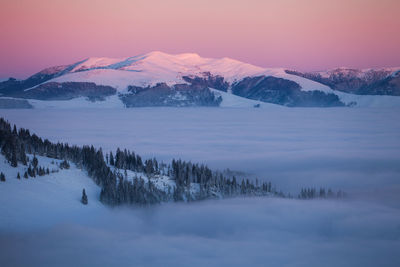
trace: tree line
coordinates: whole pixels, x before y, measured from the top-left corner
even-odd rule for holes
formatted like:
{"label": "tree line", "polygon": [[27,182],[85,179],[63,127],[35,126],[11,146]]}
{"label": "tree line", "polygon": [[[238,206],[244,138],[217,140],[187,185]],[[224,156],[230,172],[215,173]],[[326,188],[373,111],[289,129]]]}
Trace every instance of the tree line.
{"label": "tree line", "polygon": [[[28,129],[20,128],[19,130],[4,119],[0,117],[0,142],[1,152],[13,168],[20,164],[27,165],[29,160],[26,154],[33,154],[63,160],[60,164],[60,168],[69,168],[69,161],[74,163],[79,168],[84,169],[87,173],[101,189],[100,198],[101,202],[109,205],[132,204],[151,204],[172,201],[193,201],[211,198],[222,198],[240,196],[256,196],[273,195],[283,197],[292,197],[274,189],[270,182],[260,182],[256,179],[255,181],[224,176],[221,172],[211,170],[205,165],[175,159],[169,164],[159,163],[155,158],[144,160],[138,155],[126,149],[122,150],[118,148],[115,153],[108,153],[104,154],[101,148],[97,149],[86,145],[81,147],[58,142],[54,143],[30,133]],[[39,167],[36,156],[31,160],[26,175],[32,176],[36,174],[48,174],[50,170]],[[174,186],[169,186],[167,190],[161,190],[156,186],[157,180],[164,175],[175,181]],[[146,175],[145,179],[139,176],[128,180],[127,170]],[[299,196],[301,198],[312,198],[316,193],[304,194],[303,189]]]}

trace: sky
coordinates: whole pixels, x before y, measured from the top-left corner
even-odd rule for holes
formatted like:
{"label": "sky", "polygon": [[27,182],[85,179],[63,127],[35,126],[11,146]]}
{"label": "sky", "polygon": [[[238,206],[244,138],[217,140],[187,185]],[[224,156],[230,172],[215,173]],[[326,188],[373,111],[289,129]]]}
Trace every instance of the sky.
{"label": "sky", "polygon": [[341,66],[366,68],[367,67],[400,66],[400,36],[397,31],[400,27],[400,0],[282,0],[276,1],[262,0],[125,0],[0,0],[0,78],[10,77],[25,78],[49,66],[68,64],[93,56],[106,57],[123,57],[141,54],[156,50],[171,53],[195,52],[204,57],[229,57],[264,67],[284,67],[302,70],[320,70]]}

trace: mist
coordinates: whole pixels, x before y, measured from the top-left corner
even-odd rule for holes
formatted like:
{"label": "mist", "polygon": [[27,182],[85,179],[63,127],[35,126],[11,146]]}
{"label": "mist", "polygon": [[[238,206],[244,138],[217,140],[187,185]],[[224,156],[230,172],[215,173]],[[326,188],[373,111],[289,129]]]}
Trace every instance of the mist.
{"label": "mist", "polygon": [[[13,218],[0,222],[0,266],[112,266],[117,265],[140,266],[400,266],[400,230],[400,126],[398,109],[355,109],[345,108],[309,109],[272,107],[268,109],[222,109],[204,108],[184,109],[152,108],[121,110],[55,110],[51,112],[39,110],[1,110],[0,115],[12,122],[54,142],[60,141],[79,145],[90,144],[108,151],[118,147],[133,150],[145,157],[154,157],[166,161],[176,158],[204,163],[215,169],[229,169],[242,172],[250,177],[273,182],[275,186],[285,192],[298,193],[301,187],[329,187],[335,190],[344,189],[350,197],[340,200],[305,200],[270,198],[244,198],[204,201],[196,203],[171,203],[147,207],[125,207],[111,208],[101,205],[91,194],[86,210],[64,214],[60,211],[43,218],[22,214],[17,227],[13,227]],[[62,222],[56,216],[64,216]]]}
{"label": "mist", "polygon": [[2,255],[0,262],[2,266],[113,266],[117,265],[142,266],[300,266],[398,266],[400,262],[398,251],[400,247],[400,214],[398,209],[357,201],[308,201],[265,198],[245,198],[186,204],[169,204],[153,207],[132,209],[126,208],[106,209],[102,216],[85,223],[71,223],[53,225],[45,229],[34,230],[27,233],[0,233],[0,240]]}
{"label": "mist", "polygon": [[354,108],[285,108],[272,105],[267,109],[203,108],[147,108],[120,110],[97,109],[53,110],[24,110],[0,111],[2,116],[21,127],[25,127],[37,134],[54,142],[60,141],[80,145],[92,145],[102,147],[104,151],[115,151],[118,147],[130,149],[145,157],[152,157],[169,162],[174,158],[196,162],[205,163],[214,169],[229,169],[246,173],[251,177],[273,182],[280,189],[296,194],[302,186],[329,187],[354,192],[363,191],[367,192],[394,185],[400,185],[400,123],[397,115],[400,111],[398,108]]}

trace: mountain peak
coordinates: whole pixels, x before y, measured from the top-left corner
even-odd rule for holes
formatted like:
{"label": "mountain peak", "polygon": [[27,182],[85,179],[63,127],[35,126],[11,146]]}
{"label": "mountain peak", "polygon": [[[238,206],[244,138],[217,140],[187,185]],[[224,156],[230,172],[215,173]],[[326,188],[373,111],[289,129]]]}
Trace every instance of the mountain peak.
{"label": "mountain peak", "polygon": [[144,55],[149,56],[161,56],[176,57],[180,58],[195,57],[201,57],[196,53],[187,52],[185,53],[171,54],[160,51],[152,51]]}

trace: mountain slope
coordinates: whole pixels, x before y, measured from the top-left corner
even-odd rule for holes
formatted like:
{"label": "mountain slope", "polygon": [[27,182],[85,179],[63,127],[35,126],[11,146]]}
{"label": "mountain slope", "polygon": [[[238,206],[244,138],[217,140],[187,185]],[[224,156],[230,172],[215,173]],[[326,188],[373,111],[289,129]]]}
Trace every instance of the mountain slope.
{"label": "mountain slope", "polygon": [[295,71],[286,70],[287,73],[306,78],[326,85],[335,90],[360,95],[389,95],[400,96],[400,67],[396,68],[368,69],[361,69],[339,68],[321,72],[309,72],[303,73]]}
{"label": "mountain slope", "polygon": [[[45,100],[65,100],[85,97],[92,101],[105,101],[109,96],[117,95],[126,107],[151,106],[215,106],[222,102],[208,97],[204,101],[204,96],[212,94],[210,88],[229,93],[254,100],[288,106],[317,106],[321,107],[350,105],[355,106],[368,105],[370,97],[363,98],[355,95],[377,94],[382,95],[396,95],[399,87],[398,74],[394,69],[389,70],[362,72],[350,71],[310,74],[306,74],[281,68],[263,68],[228,58],[217,59],[200,57],[198,54],[188,53],[172,55],[157,51],[133,57],[119,58],[89,58],[70,65],[48,68],[22,81],[10,80],[0,83],[0,93],[4,96],[28,99]],[[360,93],[359,89],[344,90],[343,83],[353,84],[351,78],[369,82],[365,86],[369,87]],[[377,97],[374,101],[376,105],[386,106],[388,100],[391,104],[400,105],[400,101],[395,98],[389,100]],[[341,83],[336,83],[337,77],[341,77]]]}
{"label": "mountain slope", "polygon": [[[218,171],[213,171],[203,164],[197,164],[180,160],[172,160],[171,164],[159,163],[155,158],[144,160],[137,154],[125,149],[103,154],[102,149],[96,149],[92,146],[78,147],[60,143],[51,143],[48,139],[44,140],[27,130],[22,128],[18,130],[2,118],[0,118],[0,187],[0,193],[4,193],[4,184],[11,180],[11,184],[25,188],[26,181],[36,180],[45,181],[42,185],[46,191],[48,182],[64,183],[69,176],[84,177],[90,177],[101,189],[100,194],[93,198],[109,205],[136,204],[143,205],[176,201],[193,201],[214,198],[221,198],[239,196],[266,196],[273,195],[284,197],[284,194],[273,189],[270,183],[255,183],[244,178],[238,180],[234,177],[226,176]],[[67,186],[67,198],[79,201]],[[80,186],[86,182],[70,181]],[[61,175],[63,180],[49,179]],[[46,202],[39,205],[45,207]],[[16,203],[21,198],[17,196]],[[75,205],[68,200],[69,205]]]}
{"label": "mountain slope", "polygon": [[[51,173],[43,176],[24,178],[23,175],[28,167],[21,164],[14,168],[9,165],[4,156],[0,154],[0,168],[7,180],[0,185],[0,202],[4,204],[1,210],[0,226],[15,229],[20,229],[42,227],[47,224],[62,223],[72,219],[80,221],[87,213],[91,214],[104,211],[105,207],[99,201],[100,187],[95,184],[84,172],[73,165],[68,169],[60,169],[59,166],[61,160],[53,159],[47,157],[37,156],[39,165],[50,169]],[[80,198],[84,187],[89,199],[89,204],[85,206],[80,203]],[[18,172],[22,178],[17,179]],[[31,161],[33,156],[29,155]]]}

